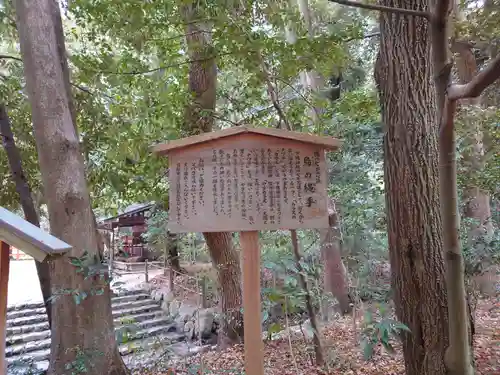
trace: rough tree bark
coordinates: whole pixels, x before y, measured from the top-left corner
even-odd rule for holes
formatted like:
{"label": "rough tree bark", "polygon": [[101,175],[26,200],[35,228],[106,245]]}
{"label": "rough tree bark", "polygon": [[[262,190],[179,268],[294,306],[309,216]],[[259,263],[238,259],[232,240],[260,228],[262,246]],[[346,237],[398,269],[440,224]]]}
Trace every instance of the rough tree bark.
{"label": "rough tree bark", "polygon": [[[430,57],[429,24],[425,18],[380,12],[381,41],[375,76],[379,91],[383,122],[387,131],[384,137],[384,173],[388,222],[389,248],[397,318],[410,328],[412,334],[403,334],[403,350],[407,375],[446,375],[444,356],[448,343],[446,287],[444,281],[444,272],[442,226],[439,208],[438,144],[436,102],[434,86],[432,82],[433,72],[429,63]],[[403,0],[382,0],[380,5],[423,11],[427,9],[428,1],[424,0],[407,1]]]}
{"label": "rough tree bark", "polygon": [[348,285],[347,272],[342,260],[341,247],[341,235],[339,219],[335,203],[334,201],[330,199],[328,210],[329,212],[329,220],[330,228],[319,231],[321,240],[321,253],[325,268],[324,273],[326,291],[330,293],[338,300],[340,309],[343,314],[349,314],[352,310],[351,298],[349,294]]}
{"label": "rough tree bark", "polygon": [[[0,102],[0,132],[3,139],[3,146],[6,152],[13,180],[20,198],[20,202],[24,213],[25,219],[32,224],[40,227],[40,221],[34,203],[30,187],[22,166],[22,160],[18,149],[15,142],[7,110],[4,104]],[[38,276],[49,322],[49,327],[51,324],[51,304],[49,300],[51,295],[50,275],[49,264],[45,262],[35,262]]]}
{"label": "rough tree bark", "polygon": [[[217,72],[214,53],[215,52],[211,44],[211,37],[208,26],[200,22],[192,22],[200,17],[198,5],[194,2],[183,5],[182,14],[187,26],[185,32],[189,55],[191,62],[189,68],[189,91],[193,96],[193,100],[186,108],[184,129],[188,136],[212,131],[214,120],[212,113],[215,109],[216,101],[216,94]],[[221,291],[221,307],[225,318],[223,322],[220,339],[224,341],[237,342],[243,340],[243,317],[241,312],[242,300],[239,256],[233,245],[231,233],[225,232],[217,233],[203,233],[213,262],[218,272],[218,280]]]}
{"label": "rough tree bark", "polygon": [[[100,261],[97,236],[84,170],[84,163],[70,109],[60,57],[58,52],[53,15],[53,0],[17,0],[15,4],[20,43],[28,94],[31,105],[34,131],[40,162],[40,166],[51,226],[51,233],[74,246],[68,255],[52,261],[50,267],[52,294],[58,296],[53,302],[51,341],[51,359],[48,373],[53,375],[66,373],[68,368],[76,359],[85,361],[88,375],[119,375],[129,374],[117,350],[113,326],[109,284],[101,281],[99,277],[85,280],[83,275],[77,273],[77,268],[69,264],[68,256],[81,257],[84,251],[88,252],[91,264]],[[64,291],[87,292],[89,297],[79,304],[75,303],[72,294]],[[98,289],[100,295],[90,295]]]}

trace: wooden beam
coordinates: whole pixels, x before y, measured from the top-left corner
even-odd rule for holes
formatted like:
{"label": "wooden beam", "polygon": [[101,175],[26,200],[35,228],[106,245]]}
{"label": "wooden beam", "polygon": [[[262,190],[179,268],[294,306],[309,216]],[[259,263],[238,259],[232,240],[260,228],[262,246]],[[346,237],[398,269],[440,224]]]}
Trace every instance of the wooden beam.
{"label": "wooden beam", "polygon": [[10,259],[9,255],[10,246],[4,242],[0,242],[0,374],[6,374],[6,363],[5,359],[6,339],[6,328],[7,306],[8,283],[9,277],[9,267]]}
{"label": "wooden beam", "polygon": [[263,375],[264,371],[263,360],[264,362],[263,352],[261,312],[260,281],[260,253],[258,231],[245,231],[240,233],[240,240],[243,256],[243,295],[244,317],[244,342],[245,364],[245,374],[250,375]]}
{"label": "wooden beam", "polygon": [[337,150],[341,145],[341,141],[332,137],[314,135],[306,133],[282,130],[271,128],[256,128],[244,126],[233,127],[218,131],[206,133],[185,138],[169,141],[169,142],[152,146],[152,151],[160,155],[165,155],[172,151],[202,143],[214,141],[223,138],[234,136],[241,134],[258,134],[266,136],[294,141],[319,146],[327,150]]}

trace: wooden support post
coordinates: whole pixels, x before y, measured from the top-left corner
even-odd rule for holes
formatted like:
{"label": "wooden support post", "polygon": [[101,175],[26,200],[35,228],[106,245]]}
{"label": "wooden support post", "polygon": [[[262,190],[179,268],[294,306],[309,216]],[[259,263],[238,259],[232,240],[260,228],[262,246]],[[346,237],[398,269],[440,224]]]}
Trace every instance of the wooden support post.
{"label": "wooden support post", "polygon": [[112,235],[110,247],[109,260],[109,273],[111,277],[113,270],[114,255],[115,249],[115,230],[116,229],[112,228]]}
{"label": "wooden support post", "polygon": [[170,265],[169,270],[169,282],[170,290],[173,294],[174,291],[175,285],[175,276],[173,268]]}
{"label": "wooden support post", "polygon": [[242,264],[243,272],[243,294],[244,316],[244,342],[245,364],[245,375],[263,375],[264,372],[261,312],[261,300],[260,293],[261,289],[260,280],[260,249],[259,244],[258,231],[246,231],[240,233],[240,241],[242,249],[243,260]]}
{"label": "wooden support post", "polygon": [[148,267],[148,259],[145,259],[145,282],[147,283],[149,282]]}
{"label": "wooden support post", "polygon": [[169,253],[169,247],[170,245],[168,241],[164,249],[164,256],[163,263],[164,273],[163,271],[164,276],[167,276],[167,268],[169,265],[168,255]]}
{"label": "wooden support post", "polygon": [[6,242],[0,242],[0,312],[0,374],[6,374],[6,363],[5,359],[6,339],[6,328],[7,306],[8,283],[9,275],[9,267],[10,259],[9,255],[10,247]]}

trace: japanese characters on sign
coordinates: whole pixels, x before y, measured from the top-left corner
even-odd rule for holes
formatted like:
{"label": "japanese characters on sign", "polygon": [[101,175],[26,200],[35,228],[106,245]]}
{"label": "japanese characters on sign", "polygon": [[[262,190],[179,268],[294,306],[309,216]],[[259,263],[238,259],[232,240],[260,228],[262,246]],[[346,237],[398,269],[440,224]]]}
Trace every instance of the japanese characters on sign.
{"label": "japanese characters on sign", "polygon": [[224,147],[207,149],[191,153],[179,153],[171,157],[171,168],[175,170],[174,179],[171,183],[171,208],[170,229],[175,232],[196,231],[227,231],[306,228],[319,228],[328,226],[327,213],[325,159],[323,149],[315,147],[294,147],[292,143],[277,145],[245,144],[225,144]]}

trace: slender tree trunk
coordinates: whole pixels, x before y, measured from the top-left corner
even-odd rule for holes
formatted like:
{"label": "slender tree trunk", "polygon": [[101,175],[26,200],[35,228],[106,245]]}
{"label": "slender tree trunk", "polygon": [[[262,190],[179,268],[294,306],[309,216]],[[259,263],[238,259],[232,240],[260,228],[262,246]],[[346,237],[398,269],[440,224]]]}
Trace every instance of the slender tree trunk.
{"label": "slender tree trunk", "polygon": [[459,235],[460,227],[460,217],[458,206],[456,148],[456,139],[454,123],[457,101],[448,99],[448,90],[450,89],[452,64],[449,55],[449,38],[453,26],[451,15],[456,7],[456,2],[447,0],[440,0],[436,3],[429,21],[431,33],[432,52],[431,57],[438,115],[436,124],[439,134],[439,160],[440,209],[441,215],[443,239],[443,252],[446,263],[446,271],[445,276],[447,292],[448,326],[448,346],[445,352],[445,364],[450,375],[472,375],[474,371],[471,362],[472,353],[468,340],[469,317],[466,297],[464,263]]}
{"label": "slender tree trunk", "polygon": [[[375,75],[379,90],[383,121],[386,129],[384,140],[384,166],[389,246],[396,311],[398,318],[411,329],[411,334],[403,334],[403,351],[407,375],[446,375],[446,369],[444,361],[445,351],[448,345],[448,328],[447,299],[444,273],[442,226],[440,213],[437,122],[435,89],[432,81],[433,71],[430,63],[429,22],[423,18],[381,13],[380,17],[381,40]],[[382,0],[380,4],[393,7],[427,10],[428,1],[416,0],[410,3],[402,0]]]}
{"label": "slender tree trunk", "polygon": [[[488,193],[477,186],[473,184],[466,187],[464,192],[465,206],[464,217],[474,220],[469,229],[469,241],[471,245],[475,238],[485,236],[490,237],[493,233],[493,227],[491,219],[490,197]],[[467,131],[469,134],[467,140],[468,151],[464,154],[464,162],[467,166],[467,169],[471,182],[482,168],[484,163],[484,152],[483,132],[480,121],[470,115],[466,115]],[[458,53],[457,63],[457,67],[460,83],[464,84],[471,81],[478,71],[476,60],[474,55],[469,46],[459,42],[455,42],[453,46],[453,50]],[[483,98],[475,98],[462,102],[466,105],[481,105],[484,100]]]}
{"label": "slender tree trunk", "polygon": [[296,230],[291,230],[292,248],[295,260],[295,265],[297,269],[300,284],[305,296],[306,308],[310,319],[311,327],[313,331],[313,340],[315,353],[316,363],[317,366],[324,366],[324,357],[321,340],[321,336],[314,309],[312,300],[304,270],[301,264],[301,258],[298,239]]}
{"label": "slender tree trunk", "polygon": [[[195,2],[183,4],[182,11],[183,17],[187,25],[185,31],[189,54],[191,62],[189,69],[189,92],[193,94],[193,99],[186,109],[184,129],[188,136],[212,131],[214,120],[212,113],[215,109],[216,101],[216,91],[217,73],[214,52],[211,42],[211,37],[208,25],[192,21],[201,18],[198,6]],[[243,340],[243,317],[241,313],[242,296],[241,291],[241,278],[239,257],[233,245],[231,233],[225,232],[218,233],[203,233],[213,262],[218,272],[219,285],[221,289],[221,298],[222,312],[225,317],[222,327],[221,337],[224,336],[232,342]]]}
{"label": "slender tree trunk", "polygon": [[330,226],[328,229],[320,230],[322,259],[324,263],[324,269],[325,287],[326,291],[330,293],[338,300],[340,309],[343,314],[349,314],[352,310],[351,298],[349,294],[347,274],[346,269],[342,260],[341,247],[341,237],[340,224],[334,200],[330,200],[329,205],[329,222]]}
{"label": "slender tree trunk", "polygon": [[[70,108],[61,61],[58,51],[53,16],[53,0],[19,0],[15,2],[18,28],[28,94],[31,105],[34,130],[40,162],[40,166],[52,233],[74,247],[68,255],[52,261],[50,267],[51,274],[52,294],[58,296],[53,302],[52,318],[50,375],[65,374],[76,360],[85,362],[88,375],[121,375],[129,373],[118,352],[114,334],[109,284],[98,277],[84,280],[84,275],[77,273],[77,268],[70,265],[68,256],[81,257],[84,251],[89,253],[89,265],[99,262],[100,256],[98,248],[97,234],[84,171],[84,164]],[[74,295],[83,292],[89,296],[80,303],[75,300]]]}
{"label": "slender tree trunk", "polygon": [[[25,218],[29,222],[34,225],[40,227],[40,222],[33,200],[30,187],[22,166],[22,160],[18,149],[15,143],[14,137],[6,108],[3,103],[0,103],[0,132],[3,138],[3,145],[6,152],[13,180],[16,186],[16,190],[19,195]],[[48,263],[35,262],[37,272],[50,326],[51,322],[51,304],[49,300],[51,295],[50,276],[50,272]]]}
{"label": "slender tree trunk", "polygon": [[178,249],[178,238],[177,234],[171,233],[169,233],[168,238],[168,243],[167,245],[168,249],[167,258],[169,266],[173,268],[176,272],[180,273],[181,271],[180,260]]}

